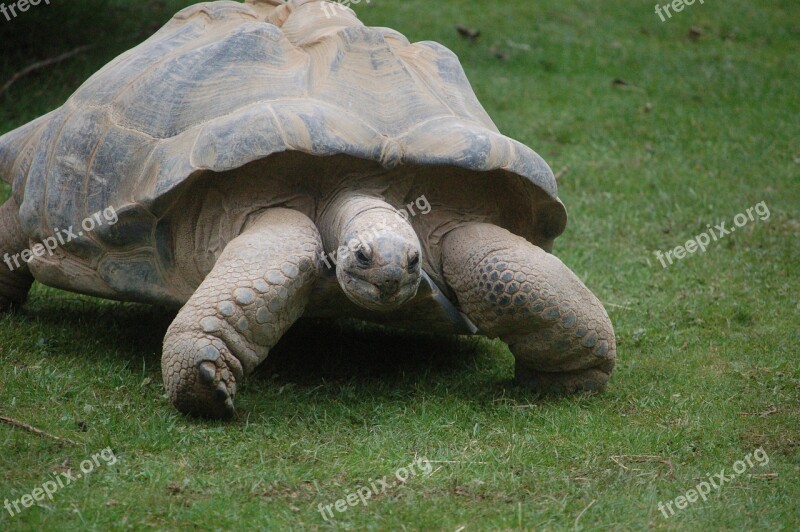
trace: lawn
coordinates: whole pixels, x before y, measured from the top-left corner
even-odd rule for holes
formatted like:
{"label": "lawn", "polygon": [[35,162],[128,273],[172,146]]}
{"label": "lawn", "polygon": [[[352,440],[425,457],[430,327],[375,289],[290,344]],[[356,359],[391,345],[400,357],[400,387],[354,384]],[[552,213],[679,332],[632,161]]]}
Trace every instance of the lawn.
{"label": "lawn", "polygon": [[[1,530],[112,529],[444,529],[800,529],[800,245],[800,5],[794,0],[738,0],[695,3],[662,23],[651,2],[552,0],[480,3],[463,0],[375,0],[353,6],[367,25],[395,27],[413,40],[438,40],[457,52],[482,103],[504,133],[529,145],[560,172],[559,191],[571,218],[554,251],[604,301],[618,334],[618,367],[606,392],[562,398],[540,397],[512,384],[513,359],[504,344],[475,337],[439,337],[391,332],[355,323],[298,323],[274,354],[237,393],[238,420],[230,422],[199,421],[179,415],[168,402],[161,381],[160,344],[173,315],[164,309],[102,301],[36,285],[27,306],[0,318],[0,413],[72,443],[0,423],[0,503],[17,499],[58,476],[64,483],[89,460],[92,471],[15,516],[0,507]],[[144,39],[187,1],[88,0],[79,6],[41,5],[0,26],[4,49],[0,64],[0,85],[28,64],[86,44],[95,45],[65,61],[23,77],[0,97],[0,132],[7,132],[62,104],[85,79],[113,57]],[[729,230],[744,213],[747,223],[678,261],[674,249],[725,221]],[[375,494],[327,520],[319,510],[365,487]],[[457,23],[482,31],[474,44],[456,33]],[[413,474],[399,483],[395,474],[416,461]],[[670,252],[673,264],[663,267],[655,252]],[[700,500],[689,490],[715,483]]]}

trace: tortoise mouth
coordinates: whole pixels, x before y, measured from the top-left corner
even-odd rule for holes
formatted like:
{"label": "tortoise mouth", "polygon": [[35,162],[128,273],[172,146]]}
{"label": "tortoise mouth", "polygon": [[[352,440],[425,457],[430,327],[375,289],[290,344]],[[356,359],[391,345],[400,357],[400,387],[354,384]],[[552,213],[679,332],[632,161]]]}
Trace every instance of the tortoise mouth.
{"label": "tortoise mouth", "polygon": [[369,310],[383,312],[396,310],[415,297],[420,284],[421,278],[420,274],[409,275],[402,283],[398,284],[396,290],[387,290],[386,288],[358,278],[345,272],[344,274],[339,276],[340,285],[346,296],[354,303]]}

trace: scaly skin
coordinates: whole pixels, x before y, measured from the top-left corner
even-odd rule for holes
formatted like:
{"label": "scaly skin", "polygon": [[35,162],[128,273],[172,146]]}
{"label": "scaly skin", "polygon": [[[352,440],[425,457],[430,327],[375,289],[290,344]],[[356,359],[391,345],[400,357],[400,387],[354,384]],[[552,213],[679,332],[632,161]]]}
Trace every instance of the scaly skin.
{"label": "scaly skin", "polygon": [[235,412],[233,401],[238,383],[260,364],[283,335],[304,312],[311,289],[320,272],[321,238],[313,222],[301,213],[288,209],[277,208],[266,211],[247,226],[240,235],[228,244],[212,270],[173,322],[165,337],[162,364],[163,379],[170,398],[177,409],[185,413],[215,418],[230,418]]}
{"label": "scaly skin", "polygon": [[597,390],[605,386],[615,365],[616,343],[612,324],[602,304],[559,259],[506,230],[490,224],[475,223],[455,230],[446,236],[443,245],[443,269],[447,284],[455,294],[462,311],[472,320],[483,334],[500,338],[507,343],[516,360],[516,377],[519,382],[546,393],[569,393],[581,390]]}
{"label": "scaly skin", "polygon": [[[34,280],[26,264],[18,257],[20,268],[17,267],[12,257],[28,248],[28,239],[23,232],[20,226],[19,215],[19,207],[12,197],[0,207],[0,312],[10,309],[12,305],[18,305],[24,303],[30,288]],[[10,259],[13,271],[6,262],[6,258]]]}

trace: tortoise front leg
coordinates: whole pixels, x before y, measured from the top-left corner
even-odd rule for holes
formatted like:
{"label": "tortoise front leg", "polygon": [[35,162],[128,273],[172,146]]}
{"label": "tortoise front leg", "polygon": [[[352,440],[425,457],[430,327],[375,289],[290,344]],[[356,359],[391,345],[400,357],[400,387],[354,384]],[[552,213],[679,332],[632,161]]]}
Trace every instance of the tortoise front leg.
{"label": "tortoise front leg", "polygon": [[23,304],[34,279],[29,271],[27,264],[22,258],[22,253],[29,245],[29,241],[21,229],[19,217],[19,206],[12,197],[0,207],[0,312],[8,310],[13,304]]}
{"label": "tortoise front leg", "polygon": [[455,293],[461,308],[484,334],[500,338],[507,343],[516,360],[516,381],[543,392],[566,393],[581,390],[596,390],[605,386],[615,365],[616,345],[612,324],[602,304],[560,260],[522,238],[494,225],[476,223],[453,231],[446,236],[443,245],[443,264],[445,280]]}
{"label": "tortoise front leg", "polygon": [[185,413],[216,418],[229,417],[235,413],[233,402],[237,383],[263,361],[282,336],[304,312],[312,286],[318,275],[322,247],[320,236],[312,221],[302,214],[292,210],[277,208],[268,210],[246,228],[241,235],[229,243],[211,271],[172,324],[165,337],[162,364],[163,379],[170,398],[177,409]]}

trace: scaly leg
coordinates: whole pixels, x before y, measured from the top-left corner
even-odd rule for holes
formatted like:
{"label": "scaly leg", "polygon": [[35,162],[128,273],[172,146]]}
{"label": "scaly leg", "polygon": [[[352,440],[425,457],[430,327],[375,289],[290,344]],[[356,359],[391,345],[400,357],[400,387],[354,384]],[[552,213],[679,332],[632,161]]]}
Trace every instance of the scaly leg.
{"label": "scaly leg", "polygon": [[163,379],[170,398],[177,409],[185,413],[217,418],[230,417],[235,413],[233,401],[236,391],[236,383],[249,374],[261,363],[283,335],[304,312],[313,285],[319,274],[322,248],[320,235],[312,221],[302,214],[289,209],[275,208],[267,211],[245,228],[242,234],[229,243],[211,271],[178,315],[166,334],[162,362]]}
{"label": "scaly leg", "polygon": [[453,231],[446,236],[443,245],[443,265],[446,282],[455,293],[461,308],[484,334],[500,338],[507,343],[516,360],[516,380],[542,392],[569,393],[579,390],[597,390],[605,386],[615,365],[616,343],[612,324],[602,304],[560,260],[522,238],[494,225],[476,223]]}
{"label": "scaly leg", "polygon": [[0,268],[0,312],[7,310],[12,306],[24,303],[34,279],[30,273],[26,263],[21,259],[21,252],[29,246],[28,239],[21,229],[19,217],[19,207],[12,197],[0,207]]}

